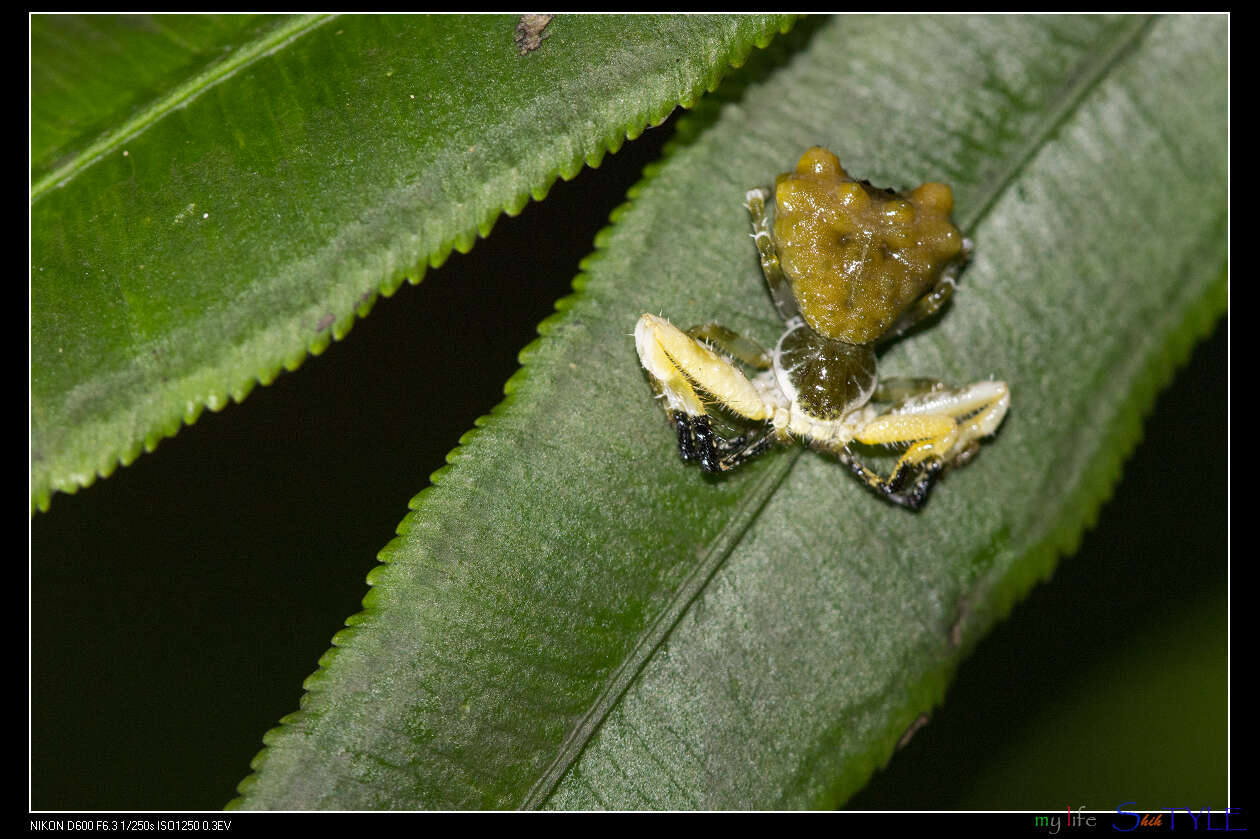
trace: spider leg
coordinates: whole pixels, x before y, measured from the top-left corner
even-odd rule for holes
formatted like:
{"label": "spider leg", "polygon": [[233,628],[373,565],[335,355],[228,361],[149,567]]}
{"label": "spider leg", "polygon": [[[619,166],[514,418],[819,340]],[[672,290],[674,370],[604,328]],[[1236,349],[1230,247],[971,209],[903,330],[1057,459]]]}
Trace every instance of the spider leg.
{"label": "spider leg", "polygon": [[[846,454],[840,458],[858,479],[882,497],[891,502],[915,511],[921,508],[926,501],[928,493],[935,479],[943,468],[939,460],[930,460],[919,470],[906,469],[894,470],[893,474],[887,481],[850,455]],[[913,473],[914,478],[912,482],[908,480]]]}
{"label": "spider leg", "polygon": [[785,321],[801,317],[800,310],[789,281],[782,268],[773,238],[772,223],[768,207],[769,191],[763,188],[755,188],[747,191],[745,205],[751,216],[754,241],[758,250],[763,271],[774,305]]}
{"label": "spider leg", "polygon": [[[995,432],[1008,410],[1010,401],[1009,387],[1003,382],[986,381],[955,389],[935,387],[905,396],[898,405],[862,426],[855,438],[859,443],[879,445],[908,445],[886,481],[849,454],[845,459],[854,474],[870,487],[893,502],[915,509],[923,505],[933,480],[947,468],[963,465],[971,460],[978,449],[980,439]],[[890,383],[890,390],[897,391],[896,381]]]}
{"label": "spider leg", "polygon": [[734,449],[720,460],[721,471],[726,471],[733,469],[753,458],[769,449],[775,442],[777,438],[771,427],[767,426],[763,433],[758,437],[747,443],[740,448]]}
{"label": "spider leg", "polygon": [[710,322],[705,324],[693,326],[686,331],[687,336],[709,342],[729,355],[755,369],[766,370],[772,368],[772,361],[769,353],[755,341],[715,322]]}
{"label": "spider leg", "polygon": [[972,249],[971,239],[964,239],[962,252],[959,261],[945,269],[934,287],[917,300],[897,318],[887,331],[879,339],[877,344],[882,345],[901,336],[923,321],[933,316],[945,306],[953,296],[957,286],[957,275],[970,256]]}
{"label": "spider leg", "polygon": [[901,336],[918,324],[940,311],[952,297],[956,287],[955,273],[947,270],[934,287],[908,307],[878,340],[878,344],[883,345]]}
{"label": "spider leg", "polygon": [[730,471],[770,448],[775,440],[772,428],[767,426],[761,435],[749,442],[744,435],[732,440],[724,440],[713,432],[708,416],[689,417],[680,411],[671,416],[678,433],[680,458],[685,461],[696,460],[705,471],[712,473]]}
{"label": "spider leg", "polygon": [[[677,430],[680,457],[685,461],[697,460],[703,469],[712,472],[727,471],[768,448],[775,438],[769,422],[771,410],[761,393],[735,364],[662,318],[644,314],[636,327],[635,336],[640,359]],[[715,435],[706,406],[706,397],[743,421],[766,424],[766,432],[750,443],[742,436],[728,440]],[[717,327],[723,337],[738,336],[725,328]]]}
{"label": "spider leg", "polygon": [[886,404],[901,403],[910,398],[934,391],[947,390],[947,385],[937,379],[920,377],[890,377],[879,381],[872,396],[872,401]]}

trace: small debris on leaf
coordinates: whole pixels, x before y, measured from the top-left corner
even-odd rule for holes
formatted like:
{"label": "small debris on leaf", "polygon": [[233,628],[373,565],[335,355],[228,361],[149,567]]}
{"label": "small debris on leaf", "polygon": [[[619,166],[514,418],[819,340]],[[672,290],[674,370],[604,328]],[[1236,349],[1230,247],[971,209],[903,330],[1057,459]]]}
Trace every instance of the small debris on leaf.
{"label": "small debris on leaf", "polygon": [[555,15],[549,14],[522,14],[516,28],[514,39],[521,55],[525,55],[538,49],[547,35],[543,32]]}

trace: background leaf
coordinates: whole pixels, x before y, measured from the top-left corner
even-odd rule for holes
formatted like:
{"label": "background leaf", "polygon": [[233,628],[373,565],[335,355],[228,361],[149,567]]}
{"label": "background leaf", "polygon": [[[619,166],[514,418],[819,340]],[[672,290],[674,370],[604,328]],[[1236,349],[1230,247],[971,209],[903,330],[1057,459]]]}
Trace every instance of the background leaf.
{"label": "background leaf", "polygon": [[[958,659],[1073,543],[1114,479],[1154,388],[1223,306],[1225,204],[1223,19],[885,18],[826,24],[718,109],[684,124],[681,143],[620,217],[563,316],[549,322],[499,411],[460,447],[385,552],[364,609],[321,663],[300,712],[271,734],[241,804],[257,806],[813,806],[840,801],[860,785],[916,718],[936,704]],[[770,343],[775,336],[734,195],[792,163],[778,159],[820,140],[840,150],[847,167],[883,184],[942,177],[956,185],[960,220],[980,245],[954,309],[935,328],[895,347],[882,361],[886,373],[931,373],[961,382],[994,372],[1012,383],[1016,405],[999,438],[971,468],[947,481],[920,517],[875,504],[822,457],[786,450],[721,481],[707,481],[665,458],[669,434],[652,404],[623,397],[644,387],[625,334],[640,311],[658,309],[683,323],[714,317]]]}
{"label": "background leaf", "polygon": [[[51,512],[31,518],[31,737],[32,805],[39,809],[219,809],[233,794],[265,730],[297,705],[302,683],[347,615],[357,611],[384,534],[392,533],[410,498],[479,415],[502,398],[503,383],[520,367],[516,356],[570,285],[597,232],[672,131],[672,120],[570,182],[558,182],[545,202],[532,202],[518,217],[502,219],[493,234],[466,255],[455,253],[427,283],[407,285],[328,352],[228,410],[207,414],[156,451],[88,491],[59,497]],[[493,297],[500,305],[488,315],[484,302]]]}
{"label": "background leaf", "polygon": [[163,115],[165,109],[196,96],[207,87],[272,48],[324,22],[319,16],[255,15],[75,15],[34,15],[31,20],[32,61],[31,147],[33,191],[42,194],[92,162],[128,132],[135,132]]}
{"label": "background leaf", "polygon": [[217,410],[342,337],[382,292],[387,295],[488,233],[499,213],[518,214],[531,195],[541,199],[558,175],[567,178],[715,85],[723,73],[787,22],[785,18],[678,16],[566,16],[552,22],[544,46],[523,57],[512,39],[516,18],[509,16],[375,16],[211,19],[35,16],[32,20],[32,232],[32,504],[44,509],[52,491],[72,491],[138,456],[198,417],[204,405]]}

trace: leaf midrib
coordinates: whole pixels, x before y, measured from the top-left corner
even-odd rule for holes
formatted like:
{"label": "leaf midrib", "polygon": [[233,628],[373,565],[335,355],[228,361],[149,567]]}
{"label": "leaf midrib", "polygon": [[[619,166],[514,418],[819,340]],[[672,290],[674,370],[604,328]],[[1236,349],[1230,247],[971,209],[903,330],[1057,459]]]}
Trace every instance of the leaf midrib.
{"label": "leaf midrib", "polygon": [[[694,600],[700,595],[799,460],[803,447],[796,447],[775,460],[755,484],[707,548],[703,556],[669,600],[660,614],[645,630],[589,708],[561,744],[556,756],[520,804],[520,809],[537,809],[543,806],[570,767],[658,649],[664,644]],[[1136,17],[1111,38],[1111,42],[1080,65],[1059,97],[1024,143],[1005,157],[1006,164],[979,188],[979,199],[971,204],[972,212],[958,214],[961,229],[974,230],[985,220],[1001,196],[1092,91],[1107,76],[1112,68],[1141,41],[1158,16]]]}
{"label": "leaf midrib", "polygon": [[561,744],[558,754],[526,796],[520,809],[536,809],[544,803],[560,780],[654,654],[662,645],[758,516],[799,458],[804,448],[796,447],[776,458],[749,490],[735,511],[706,549],[700,560],[674,593],[660,614],[643,632],[631,650],[610,678],[590,708]]}
{"label": "leaf midrib", "polygon": [[1035,157],[1037,153],[1076,110],[1084,99],[1125,55],[1137,45],[1156,20],[1157,16],[1134,17],[1117,33],[1112,42],[1081,65],[1054,105],[1043,113],[1045,118],[1039,129],[1031,132],[1027,140],[1005,159],[1009,162],[987,184],[980,184],[979,199],[972,203],[972,213],[958,213],[961,230],[975,230],[987,216],[1002,194]]}
{"label": "leaf midrib", "polygon": [[339,16],[335,14],[312,14],[299,16],[285,23],[202,70],[112,130],[108,130],[60,166],[45,175],[32,185],[30,199],[32,205],[52,189],[62,186],[107,154],[117,149],[174,110],[187,104],[244,68]]}

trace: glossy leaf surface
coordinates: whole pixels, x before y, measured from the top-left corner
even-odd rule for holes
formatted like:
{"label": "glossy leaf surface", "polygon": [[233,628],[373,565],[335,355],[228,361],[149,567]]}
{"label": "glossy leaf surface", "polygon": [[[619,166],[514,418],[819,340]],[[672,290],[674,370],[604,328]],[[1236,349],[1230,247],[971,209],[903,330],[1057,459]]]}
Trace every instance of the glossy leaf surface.
{"label": "glossy leaf surface", "polygon": [[523,55],[514,39],[513,16],[93,17],[34,16],[32,26],[32,504],[46,509],[53,491],[72,491],[152,448],[207,407],[218,409],[344,336],[375,300],[488,233],[500,212],[518,213],[531,196],[541,198],[557,177],[568,178],[704,92],[789,21],[781,18],[684,16],[566,16],[551,22],[540,47]]}
{"label": "glossy leaf surface", "polygon": [[[1111,487],[1155,391],[1224,307],[1226,204],[1224,18],[839,18],[798,28],[680,126],[678,142],[615,217],[576,288],[528,351],[502,405],[461,443],[385,549],[364,606],[309,680],[301,709],[268,735],[238,807],[522,807],[709,808],[834,806],[860,787],[917,719],[938,704],[959,658],[1073,545]],[[854,175],[898,188],[937,179],[954,185],[958,223],[976,239],[976,254],[953,304],[940,321],[895,345],[880,360],[884,375],[931,375],[958,383],[999,376],[1013,387],[1012,414],[973,464],[946,479],[916,516],[876,501],[825,456],[784,449],[717,480],[677,462],[672,435],[648,389],[628,335],[641,312],[661,313],[684,325],[715,320],[772,345],[780,330],[760,278],[741,200],[746,187],[768,183],[813,143],[830,146]]]}

